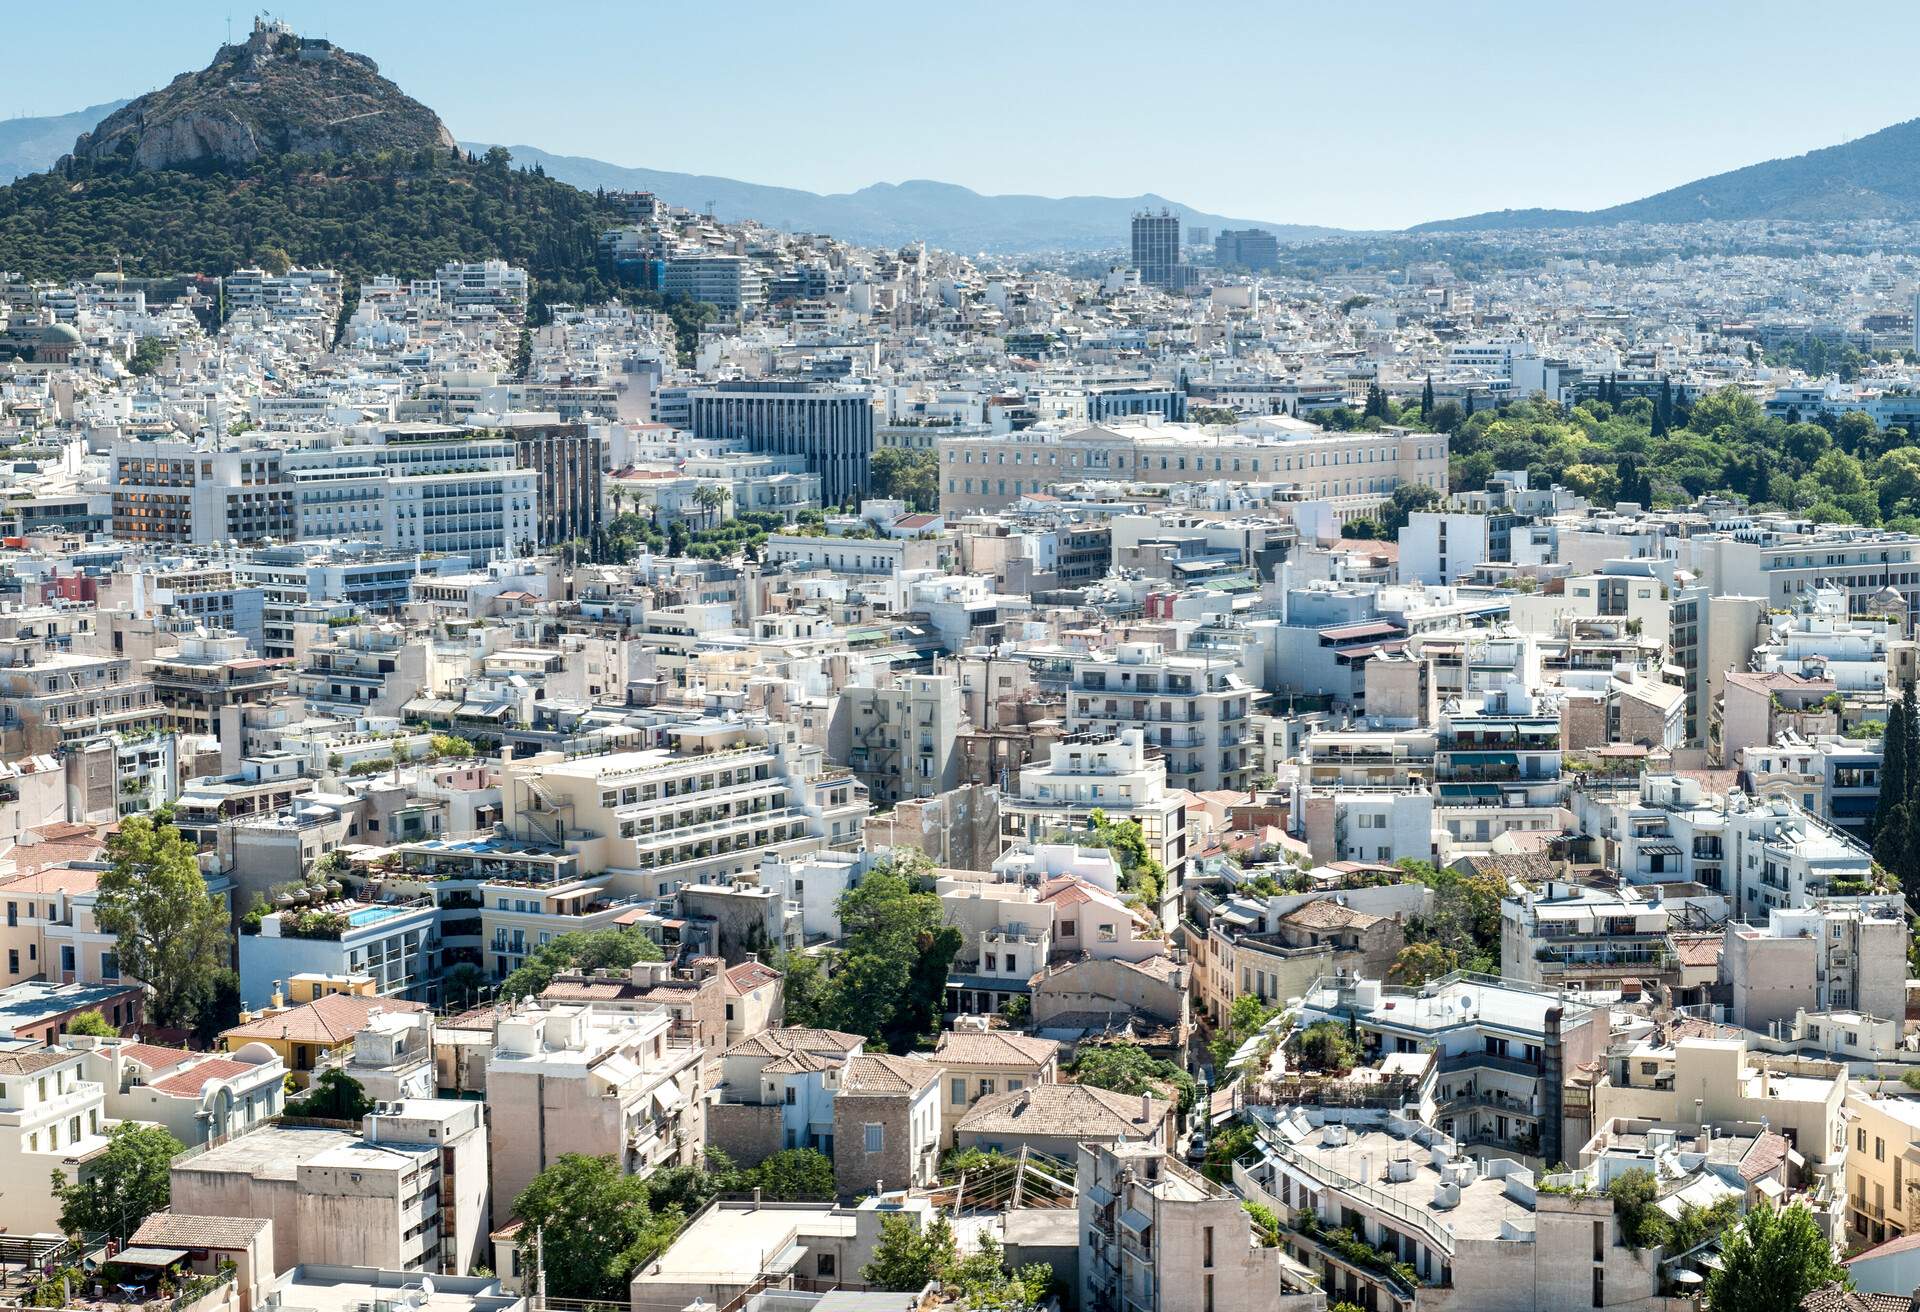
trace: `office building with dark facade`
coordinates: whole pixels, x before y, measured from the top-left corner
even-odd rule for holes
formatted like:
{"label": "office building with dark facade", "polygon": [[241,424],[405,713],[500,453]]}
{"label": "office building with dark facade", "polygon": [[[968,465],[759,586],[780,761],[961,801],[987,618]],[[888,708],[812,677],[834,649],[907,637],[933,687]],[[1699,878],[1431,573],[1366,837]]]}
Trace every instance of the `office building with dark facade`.
{"label": "office building with dark facade", "polygon": [[509,430],[515,442],[519,467],[539,472],[535,501],[535,517],[538,544],[544,547],[580,539],[591,540],[602,525],[602,439],[591,435],[585,424],[545,424],[537,425],[513,425]]}
{"label": "office building with dark facade", "polygon": [[1228,230],[1219,233],[1214,242],[1216,263],[1223,268],[1242,268],[1253,271],[1273,270],[1278,264],[1278,242],[1273,234],[1260,229]]}
{"label": "office building with dark facade", "polygon": [[809,472],[820,475],[822,503],[831,506],[856,501],[867,493],[874,442],[874,406],[869,390],[855,386],[776,380],[727,382],[689,394],[691,429],[697,438],[745,440],[757,452],[803,456]]}

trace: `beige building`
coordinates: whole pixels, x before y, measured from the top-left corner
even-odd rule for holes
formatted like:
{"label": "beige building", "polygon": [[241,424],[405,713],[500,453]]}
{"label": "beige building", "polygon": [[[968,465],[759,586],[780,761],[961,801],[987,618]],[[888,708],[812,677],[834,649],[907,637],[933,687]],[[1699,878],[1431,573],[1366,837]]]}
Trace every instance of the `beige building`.
{"label": "beige building", "polygon": [[1015,1157],[1024,1149],[1071,1161],[1088,1145],[1140,1144],[1163,1150],[1176,1146],[1176,1104],[1148,1094],[1130,1095],[1075,1083],[1044,1083],[980,1098],[955,1126],[956,1146],[994,1151]]}
{"label": "beige building", "polygon": [[52,1191],[51,1180],[61,1176],[71,1183],[87,1177],[87,1163],[106,1147],[109,1128],[102,1085],[83,1077],[83,1053],[61,1049],[30,1049],[0,1054],[0,1182],[0,1226],[14,1233],[59,1232],[60,1205]]}
{"label": "beige building", "polygon": [[860,1054],[845,1065],[833,1103],[833,1156],[836,1185],[843,1195],[929,1187],[936,1178],[941,1141],[941,1067],[924,1059],[886,1054]]}
{"label": "beige building", "polygon": [[1857,1087],[1847,1095],[1844,1105],[1848,1142],[1845,1163],[1848,1229],[1851,1243],[1876,1245],[1912,1232],[1920,1222],[1920,1099],[1904,1096],[1877,1096]]}
{"label": "beige building", "polygon": [[1001,1030],[983,1029],[957,1029],[942,1033],[929,1060],[942,1068],[944,1083],[942,1118],[947,1146],[951,1146],[954,1125],[982,1098],[1005,1092],[1017,1092],[1035,1085],[1058,1082],[1059,1046],[1055,1041]]}
{"label": "beige building", "polygon": [[1161,422],[1111,422],[1069,431],[1042,429],[943,438],[937,446],[942,513],[950,519],[962,514],[1006,509],[1031,492],[1049,492],[1054,484],[1098,480],[1167,484],[1215,480],[1291,486],[1308,498],[1330,502],[1341,519],[1370,512],[1404,482],[1446,490],[1448,483],[1447,436],[1391,428],[1375,432],[1335,432],[1280,415],[1246,421],[1229,430]]}
{"label": "beige building", "polygon": [[642,1175],[660,1166],[690,1164],[705,1138],[699,1077],[701,1056],[688,1029],[678,1029],[667,1009],[605,1013],[588,1006],[522,1007],[499,1016],[485,1078],[490,1131],[494,1225],[505,1225],[521,1192],[545,1168],[568,1152],[613,1159],[625,1172]]}
{"label": "beige building", "polygon": [[1254,1232],[1240,1197],[1186,1167],[1158,1144],[1082,1144],[1078,1150],[1079,1305],[1083,1308],[1124,1308],[1144,1312],[1278,1312],[1283,1308],[1308,1309],[1325,1304],[1303,1279],[1289,1279],[1280,1249],[1266,1247]]}
{"label": "beige building", "polygon": [[1114,734],[1134,729],[1142,734],[1142,742],[1160,750],[1169,788],[1199,791],[1249,788],[1252,777],[1253,744],[1248,729],[1249,705],[1255,691],[1234,672],[1232,661],[1211,656],[1169,652],[1156,642],[1126,642],[1110,656],[1087,657],[1074,661],[1067,699],[1068,725],[1075,734]]}
{"label": "beige building", "polygon": [[478,1102],[419,1099],[391,1105],[366,1117],[362,1130],[274,1123],[172,1164],[171,1207],[182,1214],[264,1218],[273,1221],[274,1265],[283,1270],[306,1264],[365,1266],[394,1271],[464,1274],[487,1259],[489,1230],[487,1147],[484,1110]]}

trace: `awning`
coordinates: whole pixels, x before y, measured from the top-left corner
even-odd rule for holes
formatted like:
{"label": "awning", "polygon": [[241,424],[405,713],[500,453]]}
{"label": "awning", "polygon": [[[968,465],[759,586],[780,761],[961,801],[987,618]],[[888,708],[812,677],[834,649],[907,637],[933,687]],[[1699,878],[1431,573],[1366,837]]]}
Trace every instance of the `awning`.
{"label": "awning", "polygon": [[114,1264],[163,1268],[186,1259],[189,1255],[187,1250],[181,1250],[139,1246],[124,1249],[109,1260]]}
{"label": "awning", "polygon": [[1097,1183],[1088,1186],[1085,1192],[1097,1207],[1103,1208],[1114,1201],[1116,1195]]}
{"label": "awning", "polygon": [[1442,800],[1450,798],[1498,798],[1502,796],[1502,790],[1495,784],[1469,784],[1447,783],[1438,785],[1438,792]]}
{"label": "awning", "polygon": [[651,1096],[657,1107],[664,1113],[670,1113],[682,1105],[685,1100],[678,1086],[669,1082],[657,1087],[652,1091]]}
{"label": "awning", "polygon": [[1683,851],[1680,846],[1670,843],[1642,844],[1638,849],[1640,855],[1655,856],[1681,856]]}
{"label": "awning", "polygon": [[1518,766],[1517,753],[1501,751],[1455,750],[1448,753],[1451,758],[1464,764],[1482,766]]}
{"label": "awning", "polygon": [[1150,1227],[1153,1219],[1148,1215],[1132,1208],[1122,1209],[1119,1219],[1121,1225],[1137,1234],[1144,1234]]}
{"label": "awning", "polygon": [[1403,630],[1394,623],[1382,621],[1366,621],[1320,629],[1320,636],[1324,641],[1340,642],[1402,634]]}

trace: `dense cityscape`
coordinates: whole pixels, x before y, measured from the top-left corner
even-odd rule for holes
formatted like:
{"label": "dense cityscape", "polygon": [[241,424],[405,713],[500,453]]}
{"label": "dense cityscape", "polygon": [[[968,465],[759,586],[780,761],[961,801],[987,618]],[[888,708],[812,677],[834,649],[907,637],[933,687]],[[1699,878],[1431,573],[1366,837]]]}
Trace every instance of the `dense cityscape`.
{"label": "dense cityscape", "polygon": [[0,1306],[193,1312],[965,1312],[1907,1311],[1920,1287],[1920,442],[1920,212],[1687,214],[1659,198],[1590,215],[1510,211],[1379,235],[1209,224],[1170,204],[1129,209],[1099,249],[1064,235],[961,253],[935,240],[870,243],[567,178],[504,147],[469,149],[361,55],[263,16],[198,71],[95,117],[0,195]]}

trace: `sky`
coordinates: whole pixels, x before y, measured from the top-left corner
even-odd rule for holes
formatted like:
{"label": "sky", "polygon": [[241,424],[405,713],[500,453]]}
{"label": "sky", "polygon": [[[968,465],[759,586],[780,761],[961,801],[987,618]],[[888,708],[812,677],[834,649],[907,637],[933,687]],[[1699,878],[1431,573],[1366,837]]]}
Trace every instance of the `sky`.
{"label": "sky", "polygon": [[[459,140],[524,145],[611,162],[829,192],[925,177],[995,193],[1135,195],[1146,191],[1232,218],[1378,229],[1508,207],[1599,208],[1757,161],[1805,152],[1920,116],[1911,70],[1920,54],[1920,5],[1874,1],[1844,5],[1617,0],[1603,7],[1539,0],[1313,3],[950,0],[686,3],[280,0],[275,16],[371,57],[404,89],[437,110]],[[7,6],[0,116],[56,114],[147,91],[208,62],[229,28],[243,36],[255,11],[194,0],[87,0],[86,4]]]}

